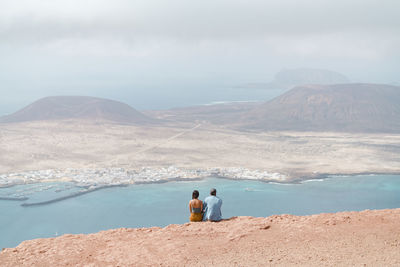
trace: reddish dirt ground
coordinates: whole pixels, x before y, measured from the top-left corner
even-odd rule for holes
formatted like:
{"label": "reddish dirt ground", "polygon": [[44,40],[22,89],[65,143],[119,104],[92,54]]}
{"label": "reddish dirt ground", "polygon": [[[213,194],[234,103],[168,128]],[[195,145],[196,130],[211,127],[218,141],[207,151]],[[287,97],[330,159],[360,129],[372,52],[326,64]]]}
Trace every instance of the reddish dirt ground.
{"label": "reddish dirt ground", "polygon": [[22,242],[18,247],[4,249],[0,254],[0,266],[158,266],[274,266],[278,265],[289,266],[293,265],[314,266],[342,266],[346,265],[369,266],[400,266],[400,208],[391,210],[370,210],[359,212],[345,212],[333,214],[323,214],[308,216],[278,215],[265,218],[237,217],[217,223],[208,222],[188,223],[181,225],[171,225],[164,228],[117,229],[86,235],[65,235],[57,238],[39,239]]}

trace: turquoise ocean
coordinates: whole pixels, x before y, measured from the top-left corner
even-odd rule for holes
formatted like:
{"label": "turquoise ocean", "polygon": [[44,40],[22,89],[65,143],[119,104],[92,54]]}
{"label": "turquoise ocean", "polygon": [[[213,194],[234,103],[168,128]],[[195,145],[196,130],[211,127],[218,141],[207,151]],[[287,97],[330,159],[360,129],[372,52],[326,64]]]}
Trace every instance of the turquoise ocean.
{"label": "turquoise ocean", "polygon": [[400,208],[400,175],[361,175],[359,176],[340,176],[319,180],[312,180],[297,184],[278,184],[244,180],[240,181],[212,178],[197,181],[185,182],[172,182],[161,184],[150,184],[108,188],[49,204],[25,207],[20,204],[27,202],[45,201],[75,192],[79,189],[72,184],[66,183],[54,183],[22,185],[5,188],[0,188],[0,197],[29,197],[24,201],[0,200],[0,248],[17,246],[21,242],[29,239],[59,236],[68,233],[92,233],[113,228],[128,227],[138,227],[165,226],[169,224],[178,224],[187,222],[189,216],[188,205],[193,189],[200,190],[200,199],[204,199],[208,194],[210,188],[215,187],[218,195],[223,199],[222,213],[224,218],[229,218],[235,216],[248,216],[265,217],[276,214],[285,214],[306,215],[322,213],[345,211],[358,211],[368,209]]}

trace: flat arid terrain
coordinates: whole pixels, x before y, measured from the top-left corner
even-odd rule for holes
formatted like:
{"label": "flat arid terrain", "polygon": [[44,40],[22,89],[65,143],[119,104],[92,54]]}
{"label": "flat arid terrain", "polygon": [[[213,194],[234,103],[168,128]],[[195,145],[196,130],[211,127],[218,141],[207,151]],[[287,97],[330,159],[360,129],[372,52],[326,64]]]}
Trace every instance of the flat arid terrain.
{"label": "flat arid terrain", "polygon": [[265,218],[237,217],[217,223],[210,222],[188,223],[181,225],[170,225],[164,228],[117,229],[86,235],[66,235],[54,238],[25,241],[15,248],[4,249],[0,254],[1,266],[155,266],[290,266],[294,265],[311,266],[400,266],[400,209],[355,212],[344,212],[333,214],[323,214],[308,216],[276,215]]}
{"label": "flat arid terrain", "polygon": [[63,121],[42,121],[6,124],[0,124],[0,173],[48,169],[122,167],[128,169],[139,169],[143,167],[163,167],[174,166],[185,169],[232,167],[240,167],[284,174],[290,179],[315,177],[321,174],[393,173],[400,173],[400,134],[377,134],[315,132],[240,132],[208,124],[187,124],[156,126],[141,126],[98,123],[90,123],[82,121],[65,120]]}

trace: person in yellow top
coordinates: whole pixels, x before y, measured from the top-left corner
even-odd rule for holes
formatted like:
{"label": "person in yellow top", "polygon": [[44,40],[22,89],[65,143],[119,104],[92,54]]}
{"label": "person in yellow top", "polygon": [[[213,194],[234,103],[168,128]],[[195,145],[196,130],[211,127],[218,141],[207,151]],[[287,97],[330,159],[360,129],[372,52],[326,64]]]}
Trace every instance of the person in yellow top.
{"label": "person in yellow top", "polygon": [[191,199],[189,203],[190,217],[190,221],[193,222],[197,222],[202,221],[203,217],[203,203],[202,201],[198,199],[199,195],[199,191],[198,190],[194,190],[192,194],[192,201]]}

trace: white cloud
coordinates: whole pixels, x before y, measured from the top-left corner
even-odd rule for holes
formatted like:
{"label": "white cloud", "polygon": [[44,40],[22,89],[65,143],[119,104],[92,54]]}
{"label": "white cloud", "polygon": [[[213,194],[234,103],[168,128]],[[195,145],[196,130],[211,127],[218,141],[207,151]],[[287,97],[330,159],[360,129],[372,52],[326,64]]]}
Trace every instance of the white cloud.
{"label": "white cloud", "polygon": [[123,96],[125,88],[147,87],[149,91],[166,90],[180,86],[186,90],[197,90],[200,83],[217,86],[240,82],[267,81],[275,72],[284,67],[319,67],[331,69],[368,81],[394,81],[398,75],[395,69],[400,69],[400,15],[400,0],[281,0],[277,1],[259,0],[205,0],[201,1],[171,0],[0,0],[0,93],[4,94],[8,87],[26,93],[25,87],[31,87],[30,92],[41,92],[34,95],[49,95],[52,88],[87,88],[88,92],[95,92],[98,84],[89,80],[101,77],[106,85],[116,84],[115,93]]}

